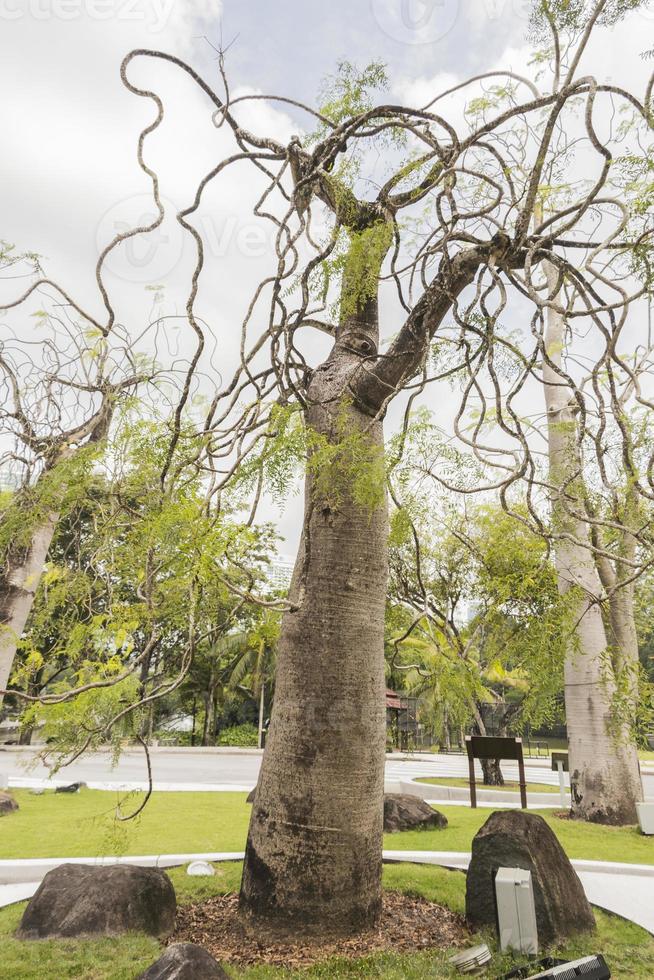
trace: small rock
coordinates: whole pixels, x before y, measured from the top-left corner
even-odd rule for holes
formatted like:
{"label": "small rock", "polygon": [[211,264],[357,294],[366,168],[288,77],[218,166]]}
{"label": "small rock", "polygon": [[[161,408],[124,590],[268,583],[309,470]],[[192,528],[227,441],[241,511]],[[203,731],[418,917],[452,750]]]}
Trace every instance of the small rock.
{"label": "small rock", "polygon": [[494,888],[495,875],[500,867],[519,868],[531,871],[535,903],[539,944],[546,946],[583,932],[594,931],[595,925],[594,916],[580,881],[554,833],[542,817],[522,811],[497,811],[492,814],[473,839],[471,860],[467,874],[466,897],[466,918],[475,927],[496,927],[496,910]]}
{"label": "small rock", "polygon": [[82,782],[77,782],[64,786],[59,786],[55,788],[55,793],[77,793],[82,788],[86,786],[86,783]]}
{"label": "small rock", "polygon": [[34,795],[37,796],[44,795],[45,791],[44,788],[40,787],[34,787],[29,790],[30,795]]}
{"label": "small rock", "polygon": [[212,865],[208,862],[199,860],[190,863],[187,867],[187,874],[191,876],[215,876],[215,871]]}
{"label": "small rock", "polygon": [[162,870],[127,865],[93,866],[78,864],[63,864],[49,872],[25,909],[17,934],[22,939],[60,938],[87,935],[113,935],[131,931],[136,931],[156,936],[168,935],[175,925],[176,899],[173,884]]}
{"label": "small rock", "polygon": [[14,812],[19,809],[18,804],[10,794],[4,792],[0,792],[0,817],[8,813]]}
{"label": "small rock", "polygon": [[229,980],[228,976],[217,961],[204,949],[192,943],[180,943],[171,945],[161,957],[136,979],[139,980]]}
{"label": "small rock", "polygon": [[384,794],[384,832],[390,833],[413,829],[444,829],[448,823],[447,818],[441,813],[435,810],[419,797],[408,794]]}

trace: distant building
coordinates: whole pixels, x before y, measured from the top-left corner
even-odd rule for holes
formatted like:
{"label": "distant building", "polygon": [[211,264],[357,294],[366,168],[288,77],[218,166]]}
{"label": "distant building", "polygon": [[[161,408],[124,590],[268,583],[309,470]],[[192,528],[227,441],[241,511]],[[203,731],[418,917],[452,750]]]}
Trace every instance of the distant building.
{"label": "distant building", "polygon": [[267,567],[267,578],[270,585],[276,590],[282,590],[287,591],[290,585],[295,561],[291,556],[285,555],[276,555]]}

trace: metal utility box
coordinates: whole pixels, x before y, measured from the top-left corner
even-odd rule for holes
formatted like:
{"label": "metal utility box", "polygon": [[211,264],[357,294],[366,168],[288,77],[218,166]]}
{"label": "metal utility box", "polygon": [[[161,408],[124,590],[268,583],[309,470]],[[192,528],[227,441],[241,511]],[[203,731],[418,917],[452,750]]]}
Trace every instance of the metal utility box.
{"label": "metal utility box", "polygon": [[636,804],[641,832],[645,835],[654,835],[654,802],[648,801],[646,802],[640,802]]}
{"label": "metal utility box", "polygon": [[534,896],[530,871],[517,868],[498,868],[495,879],[495,889],[500,946],[502,950],[513,949],[526,954],[535,955],[538,951],[538,940]]}

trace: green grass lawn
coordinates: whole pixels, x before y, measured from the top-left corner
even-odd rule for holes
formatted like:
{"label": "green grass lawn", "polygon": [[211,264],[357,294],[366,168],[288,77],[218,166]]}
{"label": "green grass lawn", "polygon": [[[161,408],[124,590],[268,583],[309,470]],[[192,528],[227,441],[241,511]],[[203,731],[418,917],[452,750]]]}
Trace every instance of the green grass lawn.
{"label": "green grass lawn", "polygon": [[[648,864],[654,864],[654,839],[642,835],[637,827],[613,828],[558,818],[549,811],[538,811],[554,831],[569,857],[574,858]],[[465,807],[438,806],[439,811],[447,816],[450,825],[444,830],[407,831],[400,834],[387,835],[385,846],[390,849],[409,850],[415,849],[434,850],[469,851],[473,837],[492,811],[486,808],[472,809]]]}
{"label": "green grass lawn", "polygon": [[[37,797],[23,789],[14,793],[20,807],[18,812],[0,818],[0,858],[99,856],[116,854],[133,855],[244,850],[250,808],[243,793],[154,793],[142,815],[134,821],[119,824],[114,818],[119,793],[84,790],[74,795],[47,793]],[[575,858],[654,864],[654,839],[642,836],[637,827],[611,828],[560,819],[547,810],[541,813],[554,830],[569,856]],[[392,849],[408,849],[470,851],[473,836],[491,813],[487,808],[472,809],[460,806],[441,806],[440,810],[447,816],[450,825],[444,830],[415,831],[386,836],[385,847]],[[136,795],[125,804],[125,812],[136,805]]]}
{"label": "green grass lawn", "polygon": [[[469,788],[469,779],[461,777],[419,777],[416,781],[422,783],[445,786]],[[506,780],[503,786],[485,786],[479,780],[477,783],[477,790],[501,791],[505,790],[519,792],[519,782]],[[531,783],[526,783],[527,793],[541,792],[559,794],[559,787],[554,785]]]}
{"label": "green grass lawn", "polygon": [[0,827],[0,858],[113,855],[118,854],[136,855],[244,850],[250,809],[244,793],[166,793],[154,793],[142,814],[133,821],[122,823],[115,819],[117,802],[122,801],[122,813],[127,814],[136,808],[143,794],[133,794],[127,800],[124,793],[84,790],[74,794],[55,794],[52,790],[38,796],[18,789],[12,793],[19,804],[20,810],[3,818]]}
{"label": "green grass lawn", "polygon": [[[0,911],[0,976],[18,980],[70,980],[133,980],[160,955],[160,946],[156,940],[137,935],[97,940],[24,942],[12,938],[25,906],[21,904]],[[373,977],[388,980],[423,980],[427,977],[452,979],[455,975],[446,963],[449,951],[429,951],[412,954],[381,953],[354,961],[331,959],[311,968],[300,971],[263,967],[247,968],[227,967],[233,980],[318,980]],[[650,980],[654,975],[654,939],[639,927],[597,911],[598,933],[578,940],[557,951],[564,957],[571,958],[598,951],[604,952],[615,977],[621,980]],[[462,874],[435,867],[394,865],[384,868],[385,887],[423,896],[462,912],[464,907],[465,878]],[[211,895],[237,890],[240,877],[240,864],[218,865],[216,877],[207,879],[189,878],[182,869],[170,871],[180,906]],[[508,971],[516,961],[495,953],[489,978]],[[483,938],[492,943],[492,937],[485,933]]]}

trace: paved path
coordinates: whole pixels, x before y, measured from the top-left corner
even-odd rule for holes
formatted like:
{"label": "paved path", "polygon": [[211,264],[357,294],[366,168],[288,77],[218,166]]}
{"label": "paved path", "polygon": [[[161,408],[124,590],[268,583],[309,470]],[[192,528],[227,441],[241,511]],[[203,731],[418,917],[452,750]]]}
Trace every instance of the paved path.
{"label": "paved path", "polygon": [[[631,920],[654,935],[654,866],[622,864],[576,860],[572,862],[579,876],[588,899],[592,904]],[[243,852],[221,853],[149,856],[120,858],[58,859],[23,861],[0,861],[0,907],[29,898],[36,890],[44,875],[59,864],[69,862],[95,864],[131,863],[145,866],[170,867],[188,864],[193,860],[203,859],[210,861],[243,860]],[[466,871],[470,860],[470,852],[450,852],[386,850],[383,857],[387,861],[432,864]]]}

